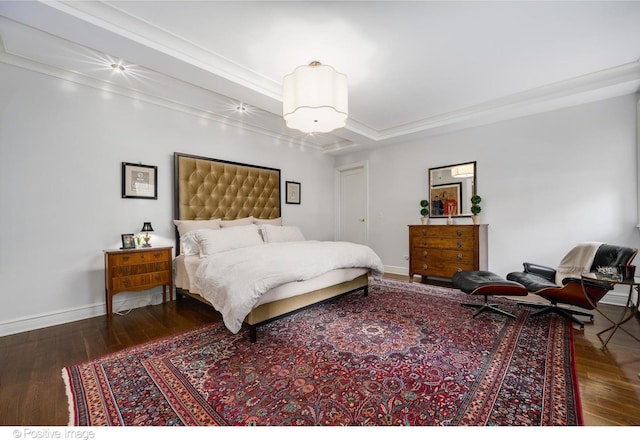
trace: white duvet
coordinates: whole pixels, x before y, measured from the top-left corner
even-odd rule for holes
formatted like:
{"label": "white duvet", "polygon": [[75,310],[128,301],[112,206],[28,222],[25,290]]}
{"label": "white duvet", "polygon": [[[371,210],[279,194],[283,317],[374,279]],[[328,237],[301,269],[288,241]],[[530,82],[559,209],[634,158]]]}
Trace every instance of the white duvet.
{"label": "white duvet", "polygon": [[316,241],[294,241],[296,242],[273,243],[230,250],[205,257],[196,270],[194,281],[201,295],[211,303],[222,315],[226,327],[235,334],[239,331],[245,318],[250,312],[264,293],[285,283],[308,280],[331,270],[345,268],[369,268],[374,277],[381,277],[384,271],[381,260],[375,252],[367,246],[346,242]]}

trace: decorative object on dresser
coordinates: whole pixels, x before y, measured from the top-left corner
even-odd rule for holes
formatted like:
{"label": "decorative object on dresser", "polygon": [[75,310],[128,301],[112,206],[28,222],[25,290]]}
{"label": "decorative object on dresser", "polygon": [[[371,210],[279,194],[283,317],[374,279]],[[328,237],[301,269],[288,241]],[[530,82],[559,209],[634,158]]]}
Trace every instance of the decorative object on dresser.
{"label": "decorative object on dresser", "polygon": [[145,232],[144,241],[145,243],[141,246],[146,247],[151,247],[150,242],[149,244],[150,239],[149,232],[153,232],[154,231],[152,227],[150,222],[144,222],[141,232]]}
{"label": "decorative object on dresser", "polygon": [[116,294],[127,291],[141,291],[150,289],[157,286],[163,286],[163,302],[166,301],[167,285],[169,289],[169,299],[173,301],[173,290],[172,247],[161,247],[157,248],[126,249],[122,250],[105,250],[105,291],[108,317],[113,313],[112,299]]}
{"label": "decorative object on dresser", "polygon": [[421,223],[424,225],[428,224],[429,208],[429,201],[427,200],[422,200],[420,201],[421,211],[420,209],[421,217]]}
{"label": "decorative object on dresser", "polygon": [[487,237],[488,225],[409,225],[409,274],[411,282],[415,275],[420,275],[425,283],[428,277],[432,277],[450,280],[457,271],[487,270]]}
{"label": "decorative object on dresser", "polygon": [[157,199],[157,166],[137,164],[122,162],[122,198]]}
{"label": "decorative object on dresser", "polygon": [[482,210],[480,204],[482,200],[482,198],[478,195],[476,194],[472,196],[470,200],[472,205],[471,204],[471,209],[473,224],[479,224],[479,215]]}

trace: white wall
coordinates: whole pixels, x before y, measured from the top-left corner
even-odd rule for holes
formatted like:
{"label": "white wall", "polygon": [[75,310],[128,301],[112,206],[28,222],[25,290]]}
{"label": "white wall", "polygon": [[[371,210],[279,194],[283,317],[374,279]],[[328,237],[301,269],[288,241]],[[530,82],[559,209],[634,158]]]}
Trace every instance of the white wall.
{"label": "white wall", "polygon": [[[173,155],[175,151],[281,169],[282,192],[285,180],[301,181],[302,205],[288,205],[282,202],[283,222],[299,226],[309,239],[333,239],[333,157],[279,143],[275,138],[244,132],[203,118],[0,63],[0,290],[2,297],[0,312],[0,335],[13,333],[105,313],[103,249],[119,247],[121,233],[137,233],[145,221],[150,221],[155,229],[152,245],[174,245],[172,183]],[[121,165],[122,161],[158,165],[158,200],[121,199]],[[123,310],[160,299],[160,288],[151,295],[121,293],[114,298],[114,308]]]}
{"label": "white wall", "polygon": [[[419,201],[427,196],[428,168],[477,160],[477,192],[483,197],[481,221],[489,225],[489,270],[504,276],[510,272],[520,270],[524,261],[531,261],[555,267],[570,248],[580,241],[598,241],[640,247],[640,236],[636,226],[638,222],[636,164],[636,96],[629,95],[617,98],[512,120],[385,148],[368,153],[358,153],[338,158],[336,166],[368,160],[370,189],[370,245],[378,252],[389,271],[407,273],[408,235],[407,224],[419,224]],[[470,218],[457,221],[471,224]]]}

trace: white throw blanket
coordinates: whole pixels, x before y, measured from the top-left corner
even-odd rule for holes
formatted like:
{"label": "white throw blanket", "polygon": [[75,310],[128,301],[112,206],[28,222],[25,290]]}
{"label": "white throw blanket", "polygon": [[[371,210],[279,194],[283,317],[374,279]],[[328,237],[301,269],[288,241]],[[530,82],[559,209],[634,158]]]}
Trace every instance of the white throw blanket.
{"label": "white throw blanket", "polygon": [[587,242],[579,244],[570,251],[561,261],[556,271],[556,284],[562,286],[562,279],[569,277],[579,278],[584,272],[589,272],[597,250],[603,243],[597,242]]}
{"label": "white throw blanket", "polygon": [[239,331],[245,318],[250,312],[264,293],[276,287],[291,282],[308,280],[332,270],[343,268],[369,268],[375,278],[383,275],[384,268],[378,255],[367,246],[347,242],[313,241],[297,241],[295,242],[273,243],[221,252],[204,258],[195,273],[195,283],[201,295],[206,299],[222,314],[224,322],[228,329],[234,333]]}

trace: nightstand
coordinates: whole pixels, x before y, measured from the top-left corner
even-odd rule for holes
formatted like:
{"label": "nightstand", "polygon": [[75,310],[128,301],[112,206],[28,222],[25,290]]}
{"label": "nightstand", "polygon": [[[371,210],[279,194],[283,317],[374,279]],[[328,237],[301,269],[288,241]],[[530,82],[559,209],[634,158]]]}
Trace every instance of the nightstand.
{"label": "nightstand", "polygon": [[169,289],[169,299],[173,301],[173,290],[172,247],[150,247],[146,248],[119,250],[105,250],[105,289],[107,309],[107,315],[111,316],[113,312],[112,301],[114,295],[126,291],[141,291],[150,289],[157,286],[163,286],[163,302],[166,301],[167,285]]}

